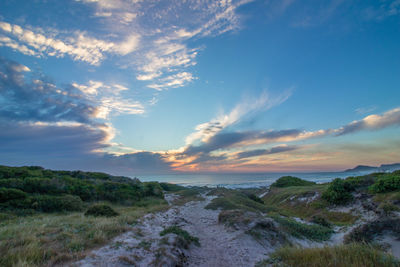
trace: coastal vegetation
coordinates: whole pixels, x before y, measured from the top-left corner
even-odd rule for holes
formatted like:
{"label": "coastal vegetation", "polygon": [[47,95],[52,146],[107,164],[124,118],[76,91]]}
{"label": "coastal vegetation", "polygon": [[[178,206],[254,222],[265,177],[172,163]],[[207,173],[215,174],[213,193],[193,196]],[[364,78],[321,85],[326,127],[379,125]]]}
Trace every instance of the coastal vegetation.
{"label": "coastal vegetation", "polygon": [[274,187],[283,187],[298,186],[302,186],[315,185],[316,183],[311,181],[307,181],[296,177],[290,176],[284,176],[278,179],[272,184],[271,185],[272,189]]}
{"label": "coastal vegetation", "polygon": [[[37,167],[14,167],[0,166],[0,266],[37,266],[61,264],[82,258],[88,251],[109,242],[113,237],[134,228],[140,218],[149,213],[163,211],[169,208],[168,202],[177,208],[191,201],[203,201],[209,197],[209,203],[204,207],[219,213],[218,222],[235,230],[241,230],[260,242],[264,240],[275,244],[276,251],[266,262],[260,262],[259,267],[263,264],[298,266],[341,266],[340,263],[350,263],[345,266],[372,266],[378,262],[383,266],[397,266],[398,262],[374,244],[375,237],[389,231],[400,235],[400,224],[396,212],[400,211],[400,172],[384,173],[376,173],[342,179],[338,178],[329,183],[319,184],[290,176],[280,178],[268,188],[241,189],[189,187],[166,183],[150,182],[142,182],[136,179],[95,172],[69,171],[55,171]],[[299,248],[291,245],[293,240],[309,240],[315,242],[323,242],[329,240],[338,227],[351,226],[360,218],[360,214],[352,212],[350,207],[355,204],[379,214],[380,218],[357,226],[345,235],[343,245],[319,248]],[[188,247],[192,243],[200,246],[200,239],[177,225],[166,226],[159,234],[165,238],[172,233]],[[339,265],[329,265],[336,261]],[[138,231],[135,235],[140,236]]]}
{"label": "coastal vegetation", "polygon": [[[143,183],[136,179],[109,175],[104,173],[75,171],[54,171],[35,166],[25,167],[14,167],[0,166],[0,266],[38,266],[58,264],[82,257],[87,250],[106,243],[112,238],[130,229],[145,214],[162,210],[168,207],[163,195],[163,189],[159,183],[153,182]],[[175,188],[172,184],[167,186]],[[181,192],[184,188],[180,187]]]}
{"label": "coastal vegetation", "polygon": [[354,243],[346,245],[339,245],[331,247],[315,248],[285,247],[281,248],[271,255],[270,259],[260,262],[256,265],[257,267],[268,266],[282,266],[305,267],[311,266],[316,267],[333,267],[337,266],[360,267],[373,267],[377,266],[386,267],[394,267],[399,266],[399,262],[392,256],[373,246],[359,243]]}

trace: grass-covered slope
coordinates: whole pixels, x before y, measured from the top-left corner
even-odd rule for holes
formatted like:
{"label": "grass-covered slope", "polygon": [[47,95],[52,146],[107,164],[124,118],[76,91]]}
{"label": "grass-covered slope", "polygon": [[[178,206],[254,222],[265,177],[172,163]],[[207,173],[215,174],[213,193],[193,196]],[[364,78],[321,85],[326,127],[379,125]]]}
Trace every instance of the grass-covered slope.
{"label": "grass-covered slope", "polygon": [[87,250],[106,243],[112,238],[129,229],[140,217],[149,212],[158,211],[166,208],[167,204],[163,196],[163,189],[159,183],[153,182],[143,183],[138,180],[125,177],[112,176],[104,173],[75,171],[56,171],[44,169],[40,167],[14,167],[0,166],[0,266],[40,266],[60,264],[67,261],[81,257]]}
{"label": "grass-covered slope", "polygon": [[400,262],[392,257],[392,256],[378,249],[368,245],[352,243],[354,244],[342,245],[332,247],[314,248],[309,248],[285,247],[280,249],[271,255],[270,259],[257,264],[256,267],[269,266],[282,266],[303,267],[307,267],[311,266],[316,267],[334,267],[338,266],[355,267],[373,267],[377,266],[386,267],[395,267],[399,266]]}

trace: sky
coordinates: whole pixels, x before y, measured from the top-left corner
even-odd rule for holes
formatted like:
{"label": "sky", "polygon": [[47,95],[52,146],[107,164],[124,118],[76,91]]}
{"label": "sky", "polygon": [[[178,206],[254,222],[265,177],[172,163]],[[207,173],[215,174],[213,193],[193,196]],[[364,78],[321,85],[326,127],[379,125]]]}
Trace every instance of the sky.
{"label": "sky", "polygon": [[32,1],[2,0],[0,4],[0,165],[37,165],[55,169],[75,169],[103,171],[118,175],[163,174],[187,172],[207,173],[230,172],[293,172],[340,171],[360,164],[376,166],[400,161],[400,0],[215,0],[211,1],[189,0],[68,0],[36,0]]}

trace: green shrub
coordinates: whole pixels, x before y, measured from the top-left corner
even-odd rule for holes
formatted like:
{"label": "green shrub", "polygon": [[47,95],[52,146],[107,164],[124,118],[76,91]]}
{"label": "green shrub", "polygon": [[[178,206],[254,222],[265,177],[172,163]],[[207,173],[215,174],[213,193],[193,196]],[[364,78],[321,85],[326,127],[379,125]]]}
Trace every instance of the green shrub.
{"label": "green shrub", "polygon": [[147,182],[143,183],[144,196],[153,196],[163,198],[163,190],[159,183],[157,182]]}
{"label": "green shrub", "polygon": [[199,240],[198,238],[191,235],[186,231],[177,226],[172,226],[170,227],[169,227],[160,232],[160,236],[163,236],[167,234],[172,233],[177,235],[181,237],[186,240],[189,244],[193,242],[195,245],[200,246]]}
{"label": "green shrub", "polygon": [[18,189],[8,188],[0,188],[0,203],[6,202],[11,200],[24,199],[27,197],[27,194],[24,192]]}
{"label": "green shrub", "polygon": [[118,216],[119,214],[109,206],[107,205],[101,204],[97,204],[90,207],[89,208],[85,213],[85,216],[92,216],[99,217],[97,216],[109,217]]}
{"label": "green shrub", "polygon": [[347,177],[345,180],[349,187],[353,189],[360,188],[366,188],[374,183],[379,175],[382,175],[379,173],[373,173],[375,174],[370,174],[362,176],[351,177]]}
{"label": "green shrub", "polygon": [[289,176],[284,176],[276,180],[272,185],[271,183],[271,187],[281,187],[300,186],[305,186],[317,184],[315,182],[309,181],[304,180],[297,177]]}
{"label": "green shrub", "polygon": [[133,200],[137,201],[140,200],[143,189],[138,185],[132,185],[123,183],[115,182],[105,182],[98,185],[96,189],[97,191],[99,200],[107,200],[113,202],[120,202],[129,200]]}
{"label": "green shrub", "polygon": [[354,189],[351,184],[339,178],[335,178],[330,184],[327,190],[322,194],[322,198],[326,200],[331,204],[340,205],[349,203],[353,198],[352,194],[350,192]]}
{"label": "green shrub", "polygon": [[61,196],[57,196],[41,195],[43,196],[38,196],[34,198],[33,203],[31,207],[39,211],[46,212],[53,212],[74,211],[81,211],[83,208],[83,203],[81,199],[77,196],[67,195]]}
{"label": "green shrub", "polygon": [[372,193],[382,193],[395,191],[400,190],[400,176],[399,174],[391,173],[392,174],[387,174],[380,176],[376,182],[371,186],[369,188]]}

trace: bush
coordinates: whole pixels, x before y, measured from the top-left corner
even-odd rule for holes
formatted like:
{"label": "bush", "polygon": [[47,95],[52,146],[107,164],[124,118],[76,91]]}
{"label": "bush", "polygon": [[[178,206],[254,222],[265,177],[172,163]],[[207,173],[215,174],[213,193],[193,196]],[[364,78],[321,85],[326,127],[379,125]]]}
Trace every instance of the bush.
{"label": "bush", "polygon": [[109,217],[118,216],[119,214],[109,206],[108,205],[100,204],[99,204],[91,206],[85,213],[85,216],[93,216],[97,217],[100,216]]}
{"label": "bush", "polygon": [[381,175],[380,173],[376,173],[374,174],[370,174],[362,176],[351,177],[347,177],[345,180],[345,181],[348,185],[350,187],[353,189],[360,188],[366,188],[374,183],[379,175]]}
{"label": "bush", "polygon": [[31,207],[39,211],[46,212],[53,212],[74,211],[81,211],[83,208],[83,203],[81,199],[77,196],[67,195],[61,196],[57,196],[41,195],[43,196],[38,196],[34,198],[33,203]]}
{"label": "bush", "polygon": [[163,190],[159,183],[157,182],[145,182],[147,183],[143,183],[144,189],[144,196],[153,196],[163,198]]}
{"label": "bush", "polygon": [[192,236],[186,231],[177,226],[172,226],[170,227],[169,227],[160,232],[160,236],[163,236],[167,234],[172,233],[177,235],[181,237],[186,240],[189,244],[193,242],[195,245],[200,246],[199,239],[196,237]]}
{"label": "bush", "polygon": [[326,191],[322,194],[322,198],[326,200],[331,204],[340,205],[349,203],[353,198],[352,194],[350,192],[355,189],[353,188],[351,184],[339,178],[335,178],[331,183]]}
{"label": "bush", "polygon": [[116,182],[105,182],[97,186],[97,191],[99,199],[106,200],[113,202],[120,202],[124,201],[133,200],[137,201],[141,199],[142,189],[137,185],[133,185]]}
{"label": "bush", "polygon": [[28,195],[24,192],[18,189],[8,188],[0,188],[0,203],[6,202],[12,200],[21,199],[25,199],[27,196]]}
{"label": "bush", "polygon": [[307,181],[299,178],[298,177],[288,176],[284,176],[276,180],[272,185],[271,183],[271,187],[280,187],[299,186],[304,186],[315,185],[316,183],[311,181]]}
{"label": "bush", "polygon": [[372,193],[382,193],[395,191],[400,190],[400,175],[395,173],[390,173],[392,174],[387,174],[380,176],[376,182],[369,188]]}

